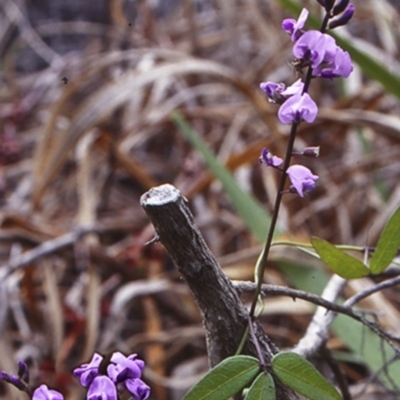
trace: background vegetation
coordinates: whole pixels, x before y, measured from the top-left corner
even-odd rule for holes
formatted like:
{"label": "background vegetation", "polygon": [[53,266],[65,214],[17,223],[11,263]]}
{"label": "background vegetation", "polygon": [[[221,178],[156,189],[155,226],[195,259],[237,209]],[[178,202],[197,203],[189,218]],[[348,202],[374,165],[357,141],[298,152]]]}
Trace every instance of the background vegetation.
{"label": "background vegetation", "polygon": [[[15,370],[15,359],[28,359],[34,368],[33,380],[45,381],[75,400],[83,395],[69,371],[96,351],[104,353],[114,350],[139,353],[148,365],[145,375],[155,400],[178,399],[208,369],[200,315],[189,293],[160,245],[144,246],[154,233],[140,205],[139,197],[151,187],[169,181],[187,197],[199,228],[230,279],[251,281],[264,231],[258,222],[268,223],[278,176],[256,162],[263,146],[280,155],[285,147],[287,127],[279,124],[274,107],[257,87],[262,80],[294,82],[290,40],[279,27],[283,18],[298,14],[290,1],[178,1],[30,2],[3,0],[0,6],[0,197],[0,279],[0,369]],[[351,77],[344,82],[314,81],[311,92],[321,108],[316,124],[301,126],[296,146],[300,151],[304,144],[321,146],[321,157],[308,163],[320,178],[316,189],[304,199],[287,195],[280,215],[280,239],[307,242],[312,234],[335,243],[374,246],[386,222],[400,203],[399,33],[399,10],[397,2],[358,0],[353,22],[339,34],[362,55]],[[379,341],[369,342],[365,329],[352,330],[347,319],[335,325],[329,347],[340,360],[354,394],[363,399],[394,398],[375,378],[386,358]],[[303,334],[314,308],[311,304],[285,297],[270,297],[261,320],[268,335],[282,348],[293,346]],[[294,248],[275,246],[265,282],[292,285],[320,293],[325,279],[320,273],[325,266]],[[221,163],[231,170],[238,186],[264,207],[265,215],[244,197],[235,200],[224,185],[210,172],[203,159],[170,116],[177,109]],[[372,296],[361,305],[374,314],[388,331],[400,332],[399,289],[393,288]],[[345,292],[346,297],[374,283],[369,277],[349,282]],[[22,395],[1,384],[2,398],[17,399]],[[307,6],[316,17],[321,7],[312,0],[299,2],[298,7]],[[253,217],[253,223],[242,213],[247,210]]]}

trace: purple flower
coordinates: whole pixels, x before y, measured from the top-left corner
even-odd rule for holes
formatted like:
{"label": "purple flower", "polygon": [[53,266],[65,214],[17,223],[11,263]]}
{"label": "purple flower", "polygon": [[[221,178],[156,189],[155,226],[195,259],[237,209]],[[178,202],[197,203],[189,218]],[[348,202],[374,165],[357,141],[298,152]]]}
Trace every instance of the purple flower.
{"label": "purple flower", "polygon": [[287,173],[292,184],[289,190],[296,190],[300,197],[304,197],[304,192],[308,192],[314,189],[316,180],[318,180],[318,176],[313,174],[307,167],[300,165],[294,165],[288,168]]}
{"label": "purple flower", "polygon": [[266,164],[268,166],[275,167],[279,167],[282,163],[283,161],[284,160],[279,157],[272,155],[267,148],[264,148],[260,157],[259,158],[259,162],[262,163]]}
{"label": "purple flower", "polygon": [[79,367],[74,370],[73,374],[80,379],[80,382],[83,387],[89,387],[93,381],[96,377],[100,375],[99,372],[99,367],[103,359],[103,357],[95,352],[90,362],[90,363],[83,364]]}
{"label": "purple flower", "polygon": [[260,88],[266,93],[268,97],[270,102],[274,103],[281,104],[286,100],[286,97],[282,96],[281,93],[285,88],[285,86],[283,83],[267,82],[263,82],[260,84]]}
{"label": "purple flower", "polygon": [[266,93],[269,98],[270,102],[278,104],[282,104],[291,96],[295,94],[301,94],[304,87],[304,83],[299,79],[294,83],[290,86],[286,87],[283,83],[268,82],[264,82],[260,84],[260,88]]}
{"label": "purple flower", "polygon": [[299,123],[303,120],[309,123],[313,123],[316,118],[318,111],[317,105],[307,93],[301,94],[303,95],[298,94],[294,95],[284,102],[280,108],[278,112],[278,117],[280,121],[284,124],[289,124],[295,122]]}
{"label": "purple flower", "polygon": [[346,78],[350,75],[353,70],[353,67],[349,53],[344,51],[338,46],[334,55],[323,64],[321,64],[313,70],[313,76],[318,76],[326,78],[333,78],[342,76],[342,77]]}
{"label": "purple flower", "polygon": [[127,357],[119,352],[114,352],[110,360],[110,364],[107,368],[107,373],[110,378],[116,383],[123,382],[128,379],[133,379],[140,378],[142,371],[144,367],[144,363],[142,360],[138,360],[136,354],[133,354]]}
{"label": "purple flower", "polygon": [[37,388],[34,392],[32,398],[32,400],[64,400],[64,398],[62,394],[54,390],[50,390],[46,385],[43,384]]}
{"label": "purple flower", "polygon": [[104,375],[100,375],[95,377],[90,385],[87,395],[87,400],[116,400],[118,399],[117,395],[117,391],[114,382],[108,377]]}
{"label": "purple flower", "polygon": [[330,36],[314,30],[310,30],[312,31],[305,32],[295,44],[293,48],[293,53],[296,58],[304,60],[310,62],[312,68],[315,68],[321,64],[325,59],[329,55],[334,55],[336,51],[337,46],[334,39]]}
{"label": "purple flower", "polygon": [[299,17],[297,21],[296,20],[291,18],[285,19],[284,19],[282,23],[282,27],[285,31],[291,35],[291,41],[295,41],[302,35],[302,31],[301,31],[304,26],[309,14],[309,12],[307,9],[303,8]]}
{"label": "purple flower", "polygon": [[296,43],[293,48],[293,53],[296,58],[309,62],[313,69],[313,76],[319,76],[328,78],[332,78],[340,76],[347,77],[349,76],[353,69],[349,54],[336,45],[335,40],[330,36],[317,31],[308,31],[302,35],[300,39]]}
{"label": "purple flower", "polygon": [[135,398],[135,400],[145,400],[149,397],[150,393],[150,387],[144,383],[141,379],[129,379],[125,381],[125,385],[127,389]]}

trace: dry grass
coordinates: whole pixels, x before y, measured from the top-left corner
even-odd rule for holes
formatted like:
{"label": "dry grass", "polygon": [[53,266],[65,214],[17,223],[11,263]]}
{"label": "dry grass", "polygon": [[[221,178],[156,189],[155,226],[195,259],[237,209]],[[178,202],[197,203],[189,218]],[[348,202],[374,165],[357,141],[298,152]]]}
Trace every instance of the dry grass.
{"label": "dry grass", "polygon": [[[285,13],[274,1],[203,1],[197,8],[188,1],[161,18],[156,18],[147,2],[142,2],[135,19],[130,20],[118,0],[110,0],[111,25],[86,22],[44,22],[32,28],[12,0],[2,1],[0,47],[2,51],[0,105],[1,262],[5,265],[24,251],[81,228],[89,233],[76,235],[65,247],[25,265],[0,284],[0,369],[15,370],[15,359],[29,358],[35,367],[34,379],[44,379],[76,400],[82,396],[68,372],[96,351],[104,353],[114,349],[141,354],[149,366],[146,377],[157,400],[180,398],[179,389],[205,368],[205,343],[198,310],[160,246],[142,247],[154,233],[139,205],[139,196],[153,185],[169,182],[177,186],[190,200],[195,218],[211,248],[218,257],[236,254],[226,271],[236,279],[251,279],[256,243],[237,216],[223,192],[170,119],[170,112],[178,108],[223,162],[233,170],[238,182],[271,210],[277,181],[274,173],[259,166],[256,159],[264,146],[282,155],[289,128],[278,123],[276,106],[269,104],[258,88],[259,81],[279,79],[291,84],[296,78],[290,66],[292,44],[279,27]],[[357,70],[341,88],[340,83],[313,81],[312,94],[322,107],[316,124],[302,126],[296,146],[321,145],[321,157],[307,163],[320,177],[317,189],[304,200],[288,195],[281,214],[281,226],[300,241],[314,234],[336,243],[374,244],[388,217],[400,204],[400,123],[398,102]],[[351,33],[361,45],[391,63],[399,57],[398,13],[385,2],[359,2]],[[265,318],[265,331],[282,345],[291,346],[301,337],[313,308],[299,302],[295,310],[291,299],[275,300]],[[80,34],[87,44],[67,54],[58,54],[44,41],[56,32]],[[390,324],[399,331],[398,291],[380,295],[380,303],[372,303],[369,308],[391,310]],[[18,71],[28,47],[47,63],[45,68],[31,73]],[[369,376],[361,367],[345,367],[350,380],[357,383]],[[273,283],[284,283],[284,278],[274,268],[266,279]],[[16,399],[20,395],[5,388],[3,398]],[[317,2],[308,2],[317,13]],[[341,343],[332,342],[332,347],[341,348]],[[12,36],[14,26],[20,31]]]}

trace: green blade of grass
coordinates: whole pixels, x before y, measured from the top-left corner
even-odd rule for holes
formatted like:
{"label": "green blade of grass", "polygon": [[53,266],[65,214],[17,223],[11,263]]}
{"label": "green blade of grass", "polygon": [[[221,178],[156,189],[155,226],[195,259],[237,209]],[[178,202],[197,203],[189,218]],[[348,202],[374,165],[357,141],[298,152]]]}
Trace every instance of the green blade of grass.
{"label": "green blade of grass", "polygon": [[270,217],[264,209],[256,199],[242,189],[235,180],[229,170],[217,160],[215,156],[198,134],[187,122],[180,113],[176,111],[172,115],[172,119],[180,129],[192,146],[200,152],[203,157],[205,162],[211,171],[223,186],[225,192],[228,196],[239,215],[246,224],[256,239],[262,243],[265,239],[270,225]]}

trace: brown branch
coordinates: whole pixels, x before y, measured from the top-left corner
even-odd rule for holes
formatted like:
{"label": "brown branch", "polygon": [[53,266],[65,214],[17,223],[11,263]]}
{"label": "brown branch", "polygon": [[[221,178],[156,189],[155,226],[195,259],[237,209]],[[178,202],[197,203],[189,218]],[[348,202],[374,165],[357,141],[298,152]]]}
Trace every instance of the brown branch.
{"label": "brown branch", "polygon": [[[168,252],[191,291],[202,313],[206,336],[210,365],[214,366],[227,357],[234,355],[245,332],[248,322],[248,311],[241,302],[237,293],[231,282],[225,275],[207,246],[198,229],[194,224],[192,215],[187,206],[187,201],[176,188],[171,185],[167,184],[152,189],[141,197],[141,204],[154,225],[157,236]],[[265,334],[259,324],[255,321],[254,326],[255,335],[262,350],[267,364],[278,350]],[[277,400],[287,400],[298,399],[297,395],[287,388],[277,383]],[[241,353],[257,356],[256,345],[249,336]]]}

